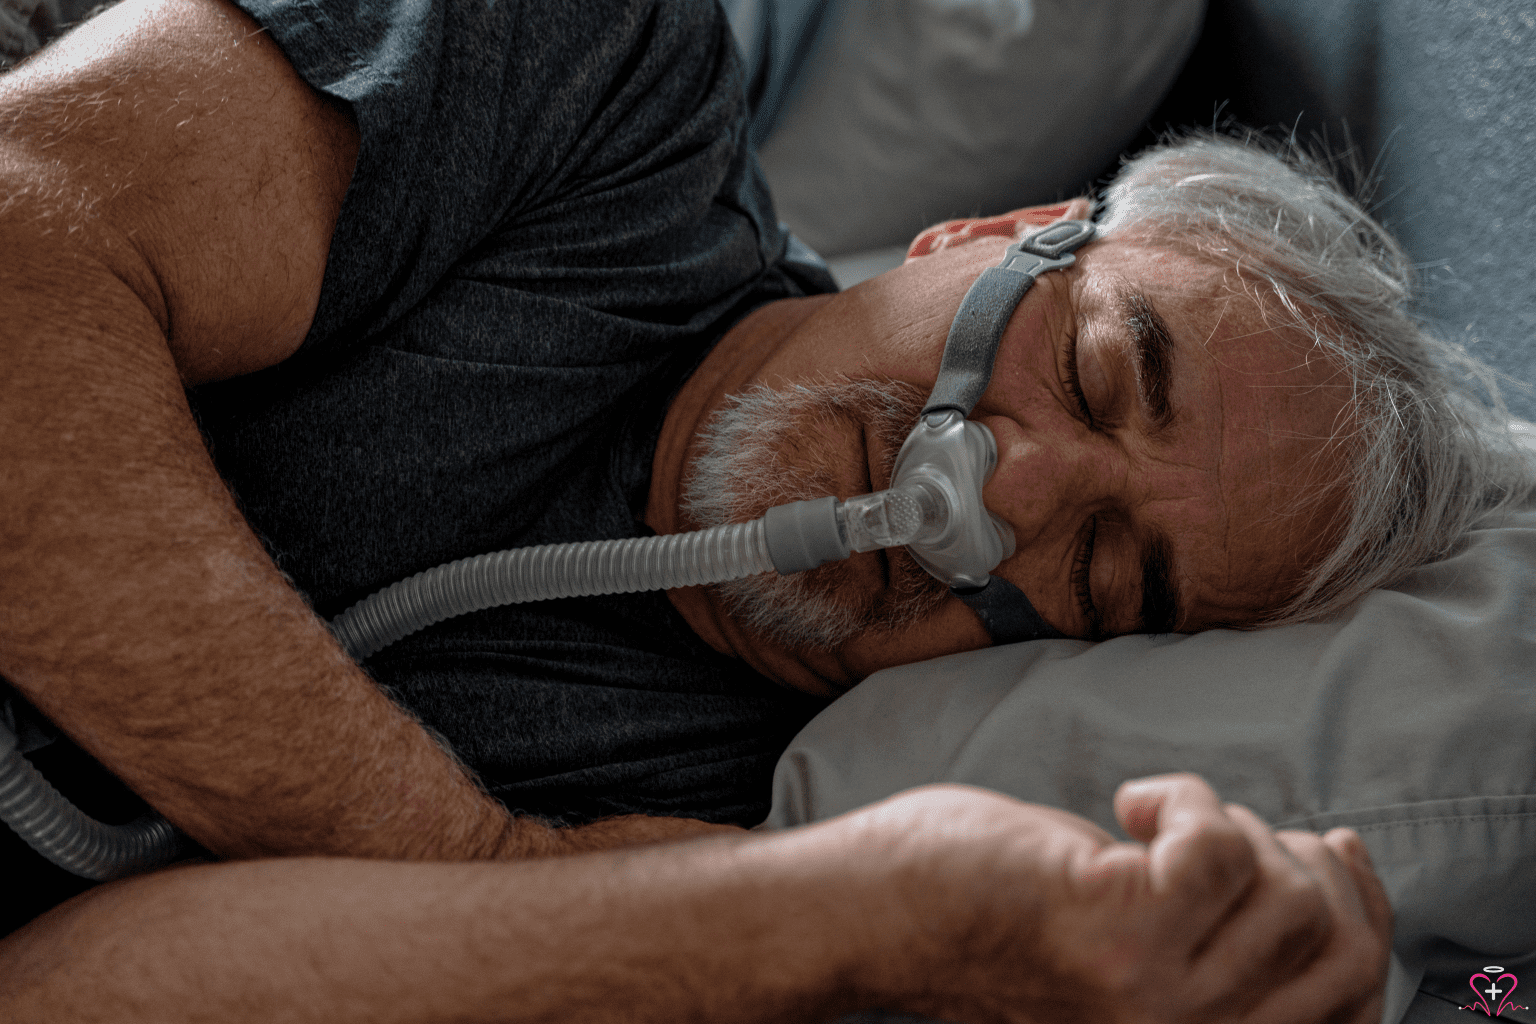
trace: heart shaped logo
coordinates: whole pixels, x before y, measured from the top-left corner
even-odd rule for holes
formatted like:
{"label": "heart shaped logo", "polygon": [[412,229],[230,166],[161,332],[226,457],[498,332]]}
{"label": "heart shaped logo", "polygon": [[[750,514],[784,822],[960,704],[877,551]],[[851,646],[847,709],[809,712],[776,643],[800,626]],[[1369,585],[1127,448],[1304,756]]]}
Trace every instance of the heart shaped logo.
{"label": "heart shaped logo", "polygon": [[1521,1010],[1529,1007],[1513,1003],[1512,996],[1518,985],[1518,977],[1498,966],[1489,966],[1469,977],[1469,985],[1475,993],[1474,1003],[1459,1007],[1464,1010],[1479,1010],[1489,1017],[1501,1016],[1505,1010]]}

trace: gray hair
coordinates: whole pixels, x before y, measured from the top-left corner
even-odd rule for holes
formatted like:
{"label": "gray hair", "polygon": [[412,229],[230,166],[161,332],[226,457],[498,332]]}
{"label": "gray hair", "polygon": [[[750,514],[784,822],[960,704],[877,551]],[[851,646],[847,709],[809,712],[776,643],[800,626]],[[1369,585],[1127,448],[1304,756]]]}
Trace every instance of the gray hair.
{"label": "gray hair", "polygon": [[1335,180],[1324,161],[1305,154],[1293,141],[1282,146],[1252,134],[1238,139],[1204,133],[1167,140],[1126,163],[1103,197],[1102,235],[1145,238],[1233,272],[1228,286],[1259,285],[1282,311],[1285,324],[1344,372],[1352,388],[1351,415],[1340,420],[1327,444],[1345,449],[1350,466],[1347,499],[1332,526],[1339,538],[1332,551],[1300,580],[1299,592],[1263,625],[1326,618],[1339,612],[1370,590],[1398,582],[1410,569],[1445,556],[1476,522],[1525,501],[1536,485],[1536,470],[1513,439],[1493,371],[1416,320],[1407,309],[1414,282],[1413,267],[1397,242]]}

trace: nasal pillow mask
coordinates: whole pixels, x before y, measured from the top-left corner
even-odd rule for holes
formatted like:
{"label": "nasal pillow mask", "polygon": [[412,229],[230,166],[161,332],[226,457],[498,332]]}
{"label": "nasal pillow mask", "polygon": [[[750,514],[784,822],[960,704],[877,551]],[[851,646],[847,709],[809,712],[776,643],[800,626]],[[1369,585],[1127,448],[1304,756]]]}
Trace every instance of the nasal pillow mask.
{"label": "nasal pillow mask", "polygon": [[[683,534],[510,549],[447,563],[386,587],[349,608],[330,623],[333,633],[352,656],[361,660],[415,631],[447,618],[505,604],[718,583],[771,570],[787,575],[879,548],[904,546],[918,563],[976,612],[995,644],[1062,636],[1039,616],[1019,589],[990,571],[1015,551],[1012,528],[986,510],[981,493],[997,464],[997,445],[988,427],[967,418],[989,383],[998,347],[1013,311],[1040,274],[1073,265],[1075,251],[1095,236],[1092,223],[1060,221],[1009,246],[1001,263],[984,270],[968,291],[950,327],[936,384],[896,458],[889,489],[839,501],[833,496],[775,506],[757,520]],[[155,868],[184,856],[185,841],[165,820],[153,812],[125,826],[108,826],[86,816],[53,789],[18,749],[17,736],[0,715],[0,817],[40,854],[77,875],[103,881]]]}

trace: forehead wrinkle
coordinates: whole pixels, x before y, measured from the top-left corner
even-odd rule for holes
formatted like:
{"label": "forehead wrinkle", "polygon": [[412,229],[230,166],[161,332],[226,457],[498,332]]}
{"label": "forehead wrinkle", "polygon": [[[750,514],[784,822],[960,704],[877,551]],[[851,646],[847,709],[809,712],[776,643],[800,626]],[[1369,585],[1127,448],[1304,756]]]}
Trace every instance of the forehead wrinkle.
{"label": "forehead wrinkle", "polygon": [[[1220,550],[1224,556],[1223,591],[1233,586],[1233,565],[1231,554],[1234,525],[1231,505],[1226,488],[1227,434],[1226,404],[1228,396],[1224,387],[1217,387],[1214,397],[1214,420],[1217,436],[1215,440],[1212,473],[1214,481],[1213,496],[1219,507],[1222,541]],[[1214,318],[1202,350],[1215,356],[1211,349],[1211,342],[1226,319],[1228,310],[1224,301],[1223,307]]]}

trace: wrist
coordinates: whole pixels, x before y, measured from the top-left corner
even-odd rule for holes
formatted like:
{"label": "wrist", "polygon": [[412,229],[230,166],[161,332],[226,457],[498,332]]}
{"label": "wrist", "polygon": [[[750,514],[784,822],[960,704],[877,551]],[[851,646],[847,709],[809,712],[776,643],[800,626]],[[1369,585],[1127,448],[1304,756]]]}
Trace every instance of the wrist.
{"label": "wrist", "polygon": [[825,967],[829,988],[839,996],[841,1012],[864,1009],[918,1010],[946,951],[951,950],[952,914],[938,899],[919,849],[923,844],[910,842],[901,824],[883,813],[883,804],[870,809],[784,833],[768,834],[794,879],[784,890],[797,892],[804,933],[798,940]]}
{"label": "wrist", "polygon": [[[761,832],[739,840],[719,840],[722,850],[734,844],[731,890],[720,903],[736,936],[754,936],[759,975],[779,990],[781,1013],[773,1019],[833,1019],[850,1012],[892,1005],[886,997],[893,987],[886,982],[901,973],[890,961],[900,948],[891,931],[891,898],[883,856],[860,847],[861,831],[855,822],[844,819],[778,832]],[[697,843],[699,850],[715,844]]]}
{"label": "wrist", "polygon": [[842,862],[862,865],[859,875],[843,880],[854,913],[849,947],[862,951],[847,981],[863,998],[861,1005],[945,1019],[968,1019],[996,995],[1019,1007],[1048,994],[1035,982],[1047,952],[1041,941],[1046,911],[1037,850],[1050,845],[1048,821],[1038,821],[1039,808],[1026,808],[1007,798],[962,787],[920,787],[826,824],[844,826]]}

